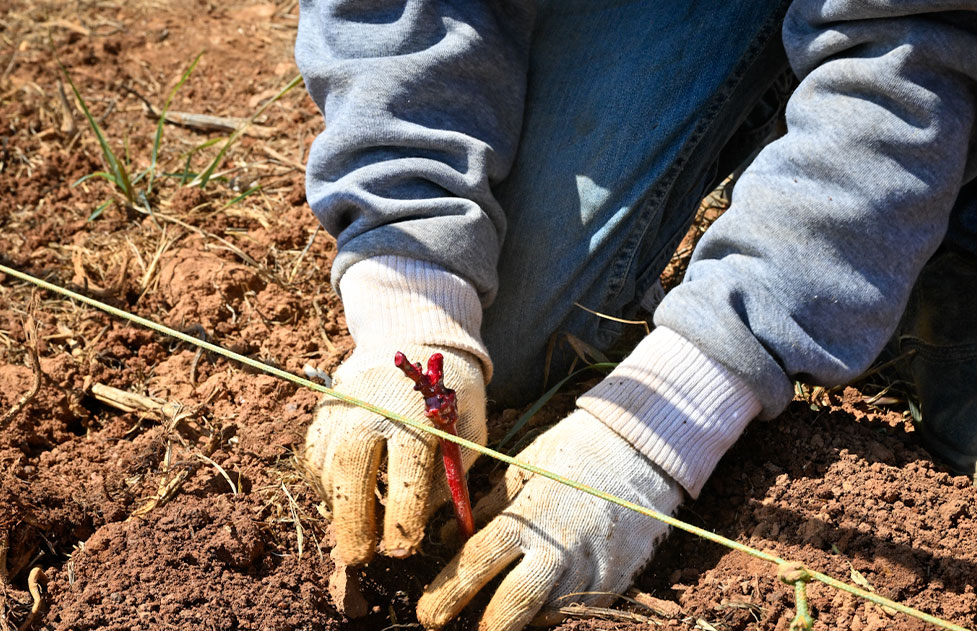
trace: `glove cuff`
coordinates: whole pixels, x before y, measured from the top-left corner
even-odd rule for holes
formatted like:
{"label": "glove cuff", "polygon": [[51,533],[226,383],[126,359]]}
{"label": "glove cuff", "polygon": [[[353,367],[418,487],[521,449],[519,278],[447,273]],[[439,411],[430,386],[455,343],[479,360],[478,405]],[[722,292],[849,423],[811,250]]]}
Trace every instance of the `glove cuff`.
{"label": "glove cuff", "polygon": [[406,345],[422,345],[448,348],[469,353],[480,361],[486,384],[491,378],[493,367],[487,350],[480,336],[482,309],[477,292],[469,282],[435,264],[400,256],[385,255],[359,261],[348,269],[340,282],[340,290],[349,331],[358,348],[374,349]]}
{"label": "glove cuff", "polygon": [[690,342],[670,329],[658,327],[602,382],[579,398],[577,404],[618,433],[678,482],[695,499],[722,456],[733,444],[748,424],[761,410],[760,400],[739,377],[700,351]]}

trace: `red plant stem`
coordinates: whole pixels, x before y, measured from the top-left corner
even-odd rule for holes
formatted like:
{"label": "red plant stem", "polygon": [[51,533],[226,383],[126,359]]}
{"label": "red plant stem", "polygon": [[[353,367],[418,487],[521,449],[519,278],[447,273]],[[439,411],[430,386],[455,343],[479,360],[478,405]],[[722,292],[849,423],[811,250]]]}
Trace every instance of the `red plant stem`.
{"label": "red plant stem", "polygon": [[[421,392],[425,401],[425,414],[437,428],[450,434],[457,435],[457,422],[458,418],[457,399],[455,391],[443,385],[443,356],[439,353],[432,354],[428,361],[427,371],[423,373],[421,363],[411,364],[404,354],[398,351],[395,356],[394,363],[409,378],[415,383],[414,390]],[[440,443],[447,481],[451,493],[455,515],[463,541],[474,535],[474,525],[470,500],[459,445],[442,439]]]}
{"label": "red plant stem", "polygon": [[[474,533],[474,524],[469,494],[461,457],[459,445],[439,438],[441,447],[446,476],[451,493],[455,515],[463,541],[471,537]],[[457,434],[453,431],[445,430],[453,434]]]}

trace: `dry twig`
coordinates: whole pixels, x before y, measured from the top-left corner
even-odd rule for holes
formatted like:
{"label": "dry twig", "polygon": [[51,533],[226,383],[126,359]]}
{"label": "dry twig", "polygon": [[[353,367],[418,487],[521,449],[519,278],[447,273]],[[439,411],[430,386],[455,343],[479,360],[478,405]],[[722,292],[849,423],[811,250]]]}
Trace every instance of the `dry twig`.
{"label": "dry twig", "polygon": [[601,607],[592,607],[577,603],[558,608],[559,613],[566,616],[586,619],[593,618],[613,621],[628,622],[632,622],[640,624],[663,626],[661,622],[647,616],[633,612]]}
{"label": "dry twig", "polygon": [[59,128],[61,132],[67,136],[73,136],[78,130],[77,124],[74,117],[72,108],[65,93],[63,84],[59,79],[58,84],[58,95],[60,111],[62,120]]}
{"label": "dry twig", "polygon": [[[218,393],[220,389],[215,389],[202,404],[188,410],[179,402],[162,400],[97,383],[92,385],[90,392],[99,401],[125,412],[138,412],[154,414],[166,424],[169,432],[175,432],[180,423],[194,414],[209,403]],[[163,475],[159,482],[156,493],[130,515],[129,519],[141,516],[163,505],[175,495],[193,472],[200,466],[200,462],[191,461],[180,463],[173,463],[173,442],[168,442],[162,470]],[[230,484],[232,491],[237,492],[235,485],[228,474],[210,458],[226,438],[224,428],[217,427],[212,429],[206,444],[194,456],[200,461],[214,465]],[[175,437],[189,450],[189,444],[177,433]]]}
{"label": "dry twig", "polygon": [[315,297],[312,301],[313,306],[316,313],[319,333],[327,349],[330,353],[336,350],[335,344],[333,343],[325,329],[325,323],[328,321],[325,316],[324,311],[319,302],[319,298]]}
{"label": "dry twig", "polygon": [[304,258],[311,248],[320,229],[321,225],[317,225],[306,245],[296,260],[288,277],[288,281],[289,283],[293,282],[296,275]]}
{"label": "dry twig", "polygon": [[0,74],[0,85],[5,84],[16,63],[17,58],[20,45],[19,41],[12,49],[11,55],[5,68],[2,74]]}
{"label": "dry twig", "polygon": [[149,412],[158,413],[164,420],[175,418],[183,408],[179,402],[166,401],[126,391],[99,383],[91,385],[91,394],[99,401],[124,412]]}
{"label": "dry twig", "polygon": [[150,262],[146,267],[140,285],[141,292],[137,302],[150,290],[150,286],[157,272],[161,258],[165,251],[177,241],[180,237],[175,237],[171,239],[167,240],[167,227],[164,226],[153,256]]}
{"label": "dry twig", "polygon": [[[164,113],[164,120],[168,123],[177,125],[204,132],[233,132],[247,122],[247,118],[227,117],[169,110]],[[244,134],[260,138],[268,138],[275,133],[273,129],[252,124],[249,128],[245,130]],[[147,106],[147,116],[158,119],[160,114],[145,102]]]}
{"label": "dry twig", "polygon": [[306,169],[305,165],[300,162],[290,159],[272,148],[265,145],[263,145],[259,148],[270,158],[290,168],[300,172],[305,173]]}
{"label": "dry twig", "polygon": [[[221,392],[221,388],[215,388],[202,403],[186,411],[180,403],[172,403],[177,411],[167,422],[167,430],[170,435],[167,444],[160,478],[156,493],[130,515],[127,521],[135,517],[140,517],[163,505],[176,495],[186,480],[204,463],[215,465],[228,481],[233,491],[238,491],[229,476],[210,457],[223,443],[231,428],[218,426],[211,427],[207,441],[203,447],[190,454],[194,459],[173,462],[173,437],[188,451],[192,451],[191,445],[176,431],[178,426],[187,419],[193,416],[206,406]],[[146,397],[144,402],[151,407],[161,405],[158,401]],[[155,412],[162,415],[166,407],[160,407]],[[137,394],[134,401],[138,402],[143,399]]]}

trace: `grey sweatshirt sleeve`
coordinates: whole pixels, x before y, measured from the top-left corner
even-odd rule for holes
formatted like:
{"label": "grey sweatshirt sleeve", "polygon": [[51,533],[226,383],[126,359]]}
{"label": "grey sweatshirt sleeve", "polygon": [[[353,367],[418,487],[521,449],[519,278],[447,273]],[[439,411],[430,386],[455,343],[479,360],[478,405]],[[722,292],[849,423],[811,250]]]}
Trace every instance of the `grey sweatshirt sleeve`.
{"label": "grey sweatshirt sleeve", "polygon": [[490,302],[497,288],[496,268],[499,246],[505,230],[505,218],[489,187],[507,175],[514,157],[521,125],[532,14],[529,1],[441,2],[430,0],[302,0],[295,55],[309,93],[325,116],[326,128],[314,141],[308,161],[307,196],[314,213],[339,243],[331,279],[337,288],[344,271],[361,259],[382,255],[408,255],[439,265],[467,279],[476,287],[483,302]]}
{"label": "grey sweatshirt sleeve", "polygon": [[788,12],[783,38],[793,69],[802,80],[787,107],[788,134],[762,151],[736,185],[731,208],[706,232],[695,253],[684,283],[671,292],[658,308],[654,322],[674,330],[745,380],[761,398],[764,418],[780,413],[792,397],[791,378],[827,385],[849,381],[867,368],[895,329],[914,280],[945,235],[951,208],[962,185],[975,177],[974,121],[977,95],[977,15],[974,2],[938,2],[918,0],[797,0]]}

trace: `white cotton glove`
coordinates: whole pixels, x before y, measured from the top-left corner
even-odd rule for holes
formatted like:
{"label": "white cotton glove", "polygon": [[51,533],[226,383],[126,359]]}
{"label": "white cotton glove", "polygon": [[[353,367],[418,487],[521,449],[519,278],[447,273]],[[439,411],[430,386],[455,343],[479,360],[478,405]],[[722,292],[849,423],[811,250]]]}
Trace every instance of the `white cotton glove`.
{"label": "white cotton glove", "polygon": [[[681,501],[683,488],[694,498],[723,454],[761,408],[758,399],[741,379],[672,330],[657,328],[603,381],[578,399],[579,409],[533,442],[516,458],[665,514],[671,514]],[[418,603],[418,620],[428,628],[440,628],[456,615],[485,584],[521,556],[521,560],[499,585],[480,622],[481,631],[518,631],[533,619],[546,625],[556,622],[555,609],[574,601],[594,606],[607,603],[629,586],[635,573],[653,556],[655,546],[668,529],[660,522],[510,465],[503,482],[474,508],[476,525],[488,522],[434,580]]]}
{"label": "white cotton glove", "polygon": [[[410,361],[425,364],[431,354],[439,351],[444,357],[445,385],[457,391],[459,414],[458,435],[483,445],[486,439],[485,384],[492,365],[478,335],[482,311],[476,292],[467,282],[439,267],[400,257],[387,256],[362,261],[349,268],[340,283],[348,325],[357,348],[334,373],[334,389],[425,423],[423,397],[413,389],[413,383],[393,364],[396,351],[403,351]],[[364,564],[373,557],[376,547],[376,502],[377,474],[385,451],[387,458],[387,478],[382,550],[389,555],[402,558],[418,550],[429,515],[450,497],[438,453],[437,438],[326,396],[317,409],[315,419],[307,434],[304,457],[309,468],[319,477],[325,500],[332,508],[338,558],[348,565]],[[463,448],[462,455],[466,471],[478,455]]]}
{"label": "white cotton glove", "polygon": [[[552,623],[555,609],[575,601],[600,607],[628,588],[636,572],[651,559],[656,545],[668,531],[663,523],[510,465],[502,482],[474,508],[476,524],[490,523],[478,532],[430,585],[417,605],[418,620],[427,628],[440,628],[459,612],[484,585],[521,556],[521,560],[502,581],[484,613],[479,628],[484,631],[519,631],[542,611],[541,622]],[[681,487],[619,435],[585,411],[577,410],[524,449],[516,458],[669,515],[682,501]]]}

